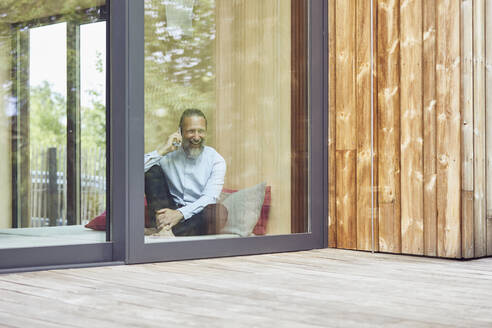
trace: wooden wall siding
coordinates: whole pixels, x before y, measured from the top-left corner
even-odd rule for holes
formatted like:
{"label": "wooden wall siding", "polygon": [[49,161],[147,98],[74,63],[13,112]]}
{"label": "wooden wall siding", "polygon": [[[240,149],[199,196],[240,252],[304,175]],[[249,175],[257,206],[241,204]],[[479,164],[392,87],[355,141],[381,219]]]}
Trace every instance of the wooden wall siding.
{"label": "wooden wall siding", "polygon": [[356,170],[357,142],[356,133],[357,129],[356,94],[356,1],[336,0],[335,13],[338,23],[335,32],[335,46],[336,50],[335,75],[343,78],[336,80],[335,90],[336,102],[336,199],[337,235],[337,247],[355,249],[357,245],[356,240],[356,223],[357,208],[356,185]]}
{"label": "wooden wall siding", "polygon": [[372,211],[374,230],[374,251],[380,251],[379,236],[379,212],[378,183],[379,179],[378,170],[378,162],[379,154],[378,147],[379,143],[378,134],[378,118],[377,114],[378,102],[378,66],[377,56],[378,52],[377,41],[377,20],[377,12],[378,2],[375,0],[372,1],[373,7],[373,60],[372,65],[373,73],[372,71],[373,89],[373,134],[373,163],[372,167],[373,173],[373,184],[371,188],[373,191],[373,207]]}
{"label": "wooden wall siding", "polygon": [[473,160],[473,148],[474,146],[473,137],[473,71],[473,7],[472,0],[464,0],[461,4],[461,56],[462,60],[461,67],[461,90],[462,134],[461,144],[462,148],[462,168],[461,181],[462,189],[461,193],[462,201],[462,255],[466,258],[474,258],[474,253],[473,208],[474,173]]}
{"label": "wooden wall siding", "polygon": [[422,76],[423,82],[423,104],[424,108],[423,113],[423,156],[424,188],[423,211],[424,219],[423,223],[424,241],[424,254],[430,256],[437,256],[437,219],[436,150],[436,5],[435,1],[423,1],[423,72]]}
{"label": "wooden wall siding", "polygon": [[376,187],[378,192],[379,236],[379,247],[381,251],[397,253],[401,252],[401,226],[400,209],[401,205],[400,182],[400,50],[399,1],[392,0],[378,1],[377,14],[377,71],[378,105],[376,111],[378,126],[375,132],[378,136],[378,179]]}
{"label": "wooden wall siding", "polygon": [[438,223],[438,256],[447,257],[461,257],[461,230],[460,226],[461,202],[459,191],[461,187],[460,175],[461,171],[460,122],[460,2],[456,0],[438,0],[436,11],[436,50],[437,54],[436,64],[437,132],[437,201]]}
{"label": "wooden wall siding", "polygon": [[462,150],[462,174],[461,178],[462,188],[462,215],[461,219],[462,233],[462,258],[469,258],[481,257],[487,255],[492,255],[492,227],[488,224],[492,205],[492,180],[490,166],[490,159],[492,147],[492,134],[485,128],[492,120],[490,100],[487,94],[492,84],[489,63],[492,56],[492,41],[486,31],[490,30],[492,21],[485,12],[492,14],[492,2],[480,0],[462,0],[461,5],[461,33],[460,37],[462,62],[461,67],[461,98],[462,132],[461,140]]}
{"label": "wooden wall siding", "polygon": [[367,1],[359,1],[356,5],[356,33],[357,37],[356,54],[356,87],[357,145],[357,152],[356,165],[357,173],[356,177],[357,185],[356,201],[357,207],[357,220],[356,224],[357,230],[357,249],[366,250],[372,250],[371,203],[371,95],[370,91],[371,83],[371,21],[370,10],[371,2]]}
{"label": "wooden wall siding", "polygon": [[337,243],[336,202],[336,147],[335,143],[336,127],[336,72],[335,68],[336,56],[336,44],[335,40],[336,36],[336,29],[335,0],[328,1],[328,21],[329,37],[328,41],[329,53],[329,105],[328,123],[329,131],[328,140],[329,154],[328,173],[329,185],[328,224],[328,247],[337,247]]}
{"label": "wooden wall siding", "polygon": [[402,253],[419,254],[424,254],[423,213],[423,146],[422,121],[423,117],[422,62],[422,41],[423,37],[422,28],[422,0],[410,0],[401,3],[400,8],[400,108],[401,138],[400,142],[401,154],[401,219]]}
{"label": "wooden wall siding", "polygon": [[[370,54],[371,24],[370,8],[371,2],[363,1],[330,0],[328,4],[329,26],[329,137],[329,206],[328,222],[329,226],[329,247],[372,250],[371,196],[371,100],[370,87],[371,81]],[[378,225],[376,220],[374,227],[375,238],[378,239]],[[374,248],[378,249],[377,241]]]}
{"label": "wooden wall siding", "polygon": [[486,227],[487,235],[487,255],[492,255],[492,129],[489,124],[492,124],[492,99],[491,95],[492,81],[492,0],[487,0],[485,6],[486,52],[485,50],[486,60],[486,91],[485,95],[486,109],[486,169],[487,183],[486,188],[487,192],[486,195],[487,213],[486,211],[487,223]]}
{"label": "wooden wall siding", "polygon": [[[439,0],[435,1],[415,0],[375,0],[375,52],[374,56],[375,96],[375,168],[376,212],[379,225],[376,232],[376,243],[380,251],[455,258],[471,258],[492,254],[492,191],[492,159],[492,130],[486,129],[488,122],[492,122],[492,101],[487,96],[492,85],[492,17],[492,0]],[[368,125],[366,101],[370,91],[365,73],[368,52],[365,47],[369,33],[364,28],[369,9],[366,1],[330,1],[329,2],[329,93],[329,131],[330,177],[329,243],[330,247],[368,249],[365,205],[368,199],[364,188],[371,170],[366,158]],[[345,230],[347,221],[356,225],[356,242],[345,239],[354,237],[351,229]],[[353,157],[354,146],[357,156]]]}
{"label": "wooden wall siding", "polygon": [[475,0],[473,3],[473,84],[473,95],[474,145],[474,247],[475,257],[481,257],[486,255],[486,207],[485,190],[486,182],[485,159],[485,29],[485,16],[485,5],[484,0]]}

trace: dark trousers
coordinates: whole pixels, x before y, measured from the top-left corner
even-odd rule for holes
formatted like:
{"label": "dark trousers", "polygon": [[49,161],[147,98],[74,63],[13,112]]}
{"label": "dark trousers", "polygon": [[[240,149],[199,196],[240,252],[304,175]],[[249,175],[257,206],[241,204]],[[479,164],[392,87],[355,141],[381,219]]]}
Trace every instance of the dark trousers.
{"label": "dark trousers", "polygon": [[[217,234],[225,225],[227,221],[227,209],[221,204],[210,204],[204,208],[201,212],[194,215],[186,220],[182,219],[179,223],[172,227],[172,231],[175,236],[191,236],[198,235]],[[170,193],[167,180],[160,166],[156,164],[145,173],[145,191],[151,226],[156,228],[156,211],[166,208],[175,209],[180,208],[174,202]]]}

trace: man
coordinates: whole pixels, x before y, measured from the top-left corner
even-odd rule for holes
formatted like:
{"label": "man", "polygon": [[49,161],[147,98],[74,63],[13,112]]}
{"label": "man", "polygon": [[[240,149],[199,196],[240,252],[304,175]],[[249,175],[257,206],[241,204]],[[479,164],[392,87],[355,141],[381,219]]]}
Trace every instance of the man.
{"label": "man", "polygon": [[212,148],[205,145],[207,126],[207,121],[203,112],[197,109],[187,109],[182,114],[179,125],[179,131],[171,135],[166,143],[157,150],[145,155],[145,191],[151,220],[155,225],[154,232],[158,231],[158,235],[173,236],[182,236],[212,234],[217,234],[227,221],[227,210],[222,204],[216,204],[223,186],[226,169],[225,160]]}

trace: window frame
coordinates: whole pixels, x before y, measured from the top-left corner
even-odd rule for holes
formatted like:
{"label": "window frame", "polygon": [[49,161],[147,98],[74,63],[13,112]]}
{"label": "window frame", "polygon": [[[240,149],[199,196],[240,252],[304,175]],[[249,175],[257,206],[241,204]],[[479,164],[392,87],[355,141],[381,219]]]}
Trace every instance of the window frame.
{"label": "window frame", "polygon": [[309,11],[308,69],[310,73],[308,82],[309,104],[309,137],[312,141],[308,150],[310,157],[309,165],[310,175],[309,188],[310,192],[309,203],[312,232],[298,234],[187,242],[152,244],[144,245],[143,222],[143,203],[144,183],[143,162],[144,120],[143,105],[144,26],[143,21],[144,13],[143,0],[106,0],[110,13],[107,26],[107,77],[107,173],[108,185],[107,210],[110,241],[104,243],[4,249],[0,249],[0,273],[43,269],[94,266],[230,256],[304,250],[327,247],[328,182],[327,177],[328,154],[327,139],[328,124],[327,117],[328,91],[327,3],[323,0],[311,0]]}
{"label": "window frame", "polygon": [[285,235],[272,235],[225,239],[213,239],[145,244],[144,239],[144,205],[143,201],[144,189],[144,150],[142,146],[144,142],[144,0],[129,1],[128,22],[128,41],[126,48],[128,56],[127,69],[127,111],[128,119],[125,123],[126,131],[121,135],[122,139],[127,140],[126,147],[128,169],[126,191],[128,252],[126,259],[126,263],[139,263],[243,255],[305,250],[325,247],[327,243],[326,237],[327,233],[325,197],[327,189],[325,163],[327,145],[324,137],[326,129],[326,108],[327,98],[324,91],[326,70],[326,26],[324,22],[326,9],[324,0],[312,0],[309,7],[308,69],[310,73],[308,83],[310,140],[317,140],[309,146],[309,168],[310,172],[309,185],[310,192],[309,201],[311,232]]}
{"label": "window frame", "polygon": [[[77,244],[15,248],[0,248],[0,273],[56,268],[114,264],[123,264],[122,257],[114,257],[115,242],[110,241],[111,234],[109,223],[107,219],[106,241],[97,243]],[[111,31],[121,34],[111,27],[111,9],[109,0],[106,0],[106,5],[97,8],[101,9],[106,6],[106,16],[102,15],[97,21],[106,21],[106,111],[106,147],[107,167],[106,171],[107,201],[107,208],[110,209],[111,205],[110,199],[113,192],[111,185],[110,155],[111,151],[110,132],[109,126],[111,125],[111,99],[110,95],[111,89],[111,75],[109,63],[111,62]],[[65,22],[66,15],[54,15],[55,21],[49,18],[39,19],[21,23],[23,26],[36,27]],[[91,19],[78,21],[78,26],[95,21]],[[69,111],[68,106],[69,98],[67,94],[67,116]],[[71,64],[67,60],[67,65]],[[79,94],[80,89],[76,90]]]}

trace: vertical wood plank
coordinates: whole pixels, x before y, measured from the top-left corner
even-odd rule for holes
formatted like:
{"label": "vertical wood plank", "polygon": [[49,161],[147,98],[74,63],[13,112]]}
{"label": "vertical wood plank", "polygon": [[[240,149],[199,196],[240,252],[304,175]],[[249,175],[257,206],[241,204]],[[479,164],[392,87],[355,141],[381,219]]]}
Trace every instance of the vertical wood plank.
{"label": "vertical wood plank", "polygon": [[474,140],[474,229],[475,257],[481,257],[486,255],[486,214],[485,191],[486,180],[485,169],[485,70],[485,23],[484,10],[485,12],[484,0],[475,0],[473,3],[473,50],[474,54],[473,89],[473,98]]}
{"label": "vertical wood plank", "polygon": [[356,48],[356,19],[355,14],[356,4],[356,0],[337,0],[335,14],[337,18],[336,33],[336,76],[343,77],[338,79],[336,85],[336,150],[355,150],[356,148],[356,120],[356,89],[355,62],[356,58],[355,54]]}
{"label": "vertical wood plank", "polygon": [[401,153],[401,218],[402,252],[412,254],[423,254],[424,247],[423,236],[423,148],[422,121],[422,17],[422,0],[408,0],[400,3],[400,38],[401,42],[400,49],[400,87]]}
{"label": "vertical wood plank", "polygon": [[485,5],[486,47],[486,93],[485,91],[486,99],[486,168],[487,184],[486,188],[487,218],[487,255],[492,255],[492,0],[487,0]]}
{"label": "vertical wood plank", "polygon": [[337,224],[337,247],[356,249],[356,239],[357,235],[356,222],[357,197],[356,190],[356,137],[356,97],[355,57],[356,49],[356,0],[336,0],[335,14],[337,19],[335,42],[337,54],[336,63],[336,76],[344,77],[336,80],[336,152],[336,162]]}
{"label": "vertical wood plank", "polygon": [[356,93],[357,127],[357,162],[356,166],[357,172],[357,249],[362,250],[372,250],[371,211],[371,79],[371,69],[370,65],[371,55],[371,24],[370,7],[372,3],[368,1],[358,1],[356,11],[356,30],[357,46],[356,50],[357,88]]}
{"label": "vertical wood plank", "polygon": [[461,57],[462,61],[461,66],[461,99],[462,117],[461,124],[462,168],[461,174],[462,192],[462,254],[464,258],[470,258],[474,257],[473,206],[474,177],[473,172],[474,168],[473,159],[473,69],[473,0],[463,0],[461,3]]}
{"label": "vertical wood plank", "polygon": [[436,22],[436,5],[435,1],[423,1],[423,104],[424,108],[423,113],[423,134],[424,138],[423,149],[424,191],[424,228],[424,254],[430,256],[437,256],[437,229],[436,176],[436,74],[435,70],[436,60],[436,40],[435,36]]}
{"label": "vertical wood plank", "polygon": [[328,228],[328,247],[337,247],[336,232],[336,175],[336,147],[335,143],[336,127],[336,71],[335,67],[336,57],[336,43],[335,39],[336,25],[335,4],[335,0],[330,0],[328,3],[328,20],[329,36],[328,40],[329,68],[329,88],[328,92],[329,96],[329,115],[328,120],[329,132],[328,139],[329,154],[328,173],[329,199]]}
{"label": "vertical wood plank", "polygon": [[337,210],[337,248],[356,249],[357,245],[356,238],[357,234],[356,225],[357,206],[355,201],[356,189],[355,178],[356,180],[356,150],[336,150],[336,157],[337,165],[336,170],[337,192],[336,196]]}
{"label": "vertical wood plank", "polygon": [[378,194],[377,190],[378,182],[378,130],[378,100],[377,67],[378,63],[377,58],[377,44],[378,40],[377,36],[378,26],[377,12],[378,0],[372,0],[373,12],[373,63],[372,61],[373,69],[371,77],[373,81],[373,158],[373,185],[371,186],[373,193],[373,209],[372,213],[373,217],[374,235],[374,251],[379,251],[379,227]]}
{"label": "vertical wood plank", "polygon": [[460,0],[438,0],[436,16],[437,20],[436,28],[437,50],[436,66],[437,114],[437,197],[438,219],[438,256],[445,257],[461,257],[461,233],[460,222],[461,206],[459,189],[461,189],[460,130]]}
{"label": "vertical wood plank", "polygon": [[400,121],[399,108],[400,104],[399,93],[399,1],[393,0],[382,0],[378,2],[377,13],[377,53],[378,111],[378,176],[379,238],[379,246],[381,251],[393,252],[397,253],[401,251],[400,200]]}

